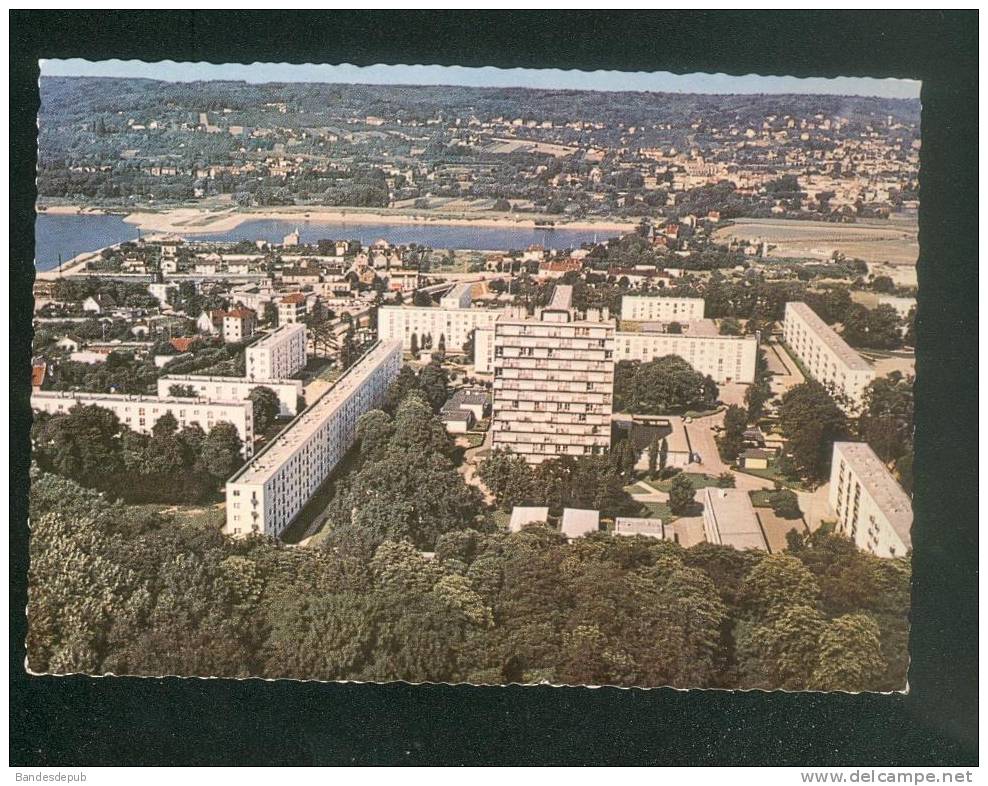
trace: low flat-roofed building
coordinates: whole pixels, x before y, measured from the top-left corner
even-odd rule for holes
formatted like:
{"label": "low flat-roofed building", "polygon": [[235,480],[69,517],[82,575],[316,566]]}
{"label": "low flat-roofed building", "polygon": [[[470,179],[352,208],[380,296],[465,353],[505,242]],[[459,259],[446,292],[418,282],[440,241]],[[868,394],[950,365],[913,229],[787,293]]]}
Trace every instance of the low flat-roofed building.
{"label": "low flat-roofed building", "polygon": [[252,456],[254,439],[253,424],[253,407],[251,402],[242,400],[210,401],[204,398],[192,398],[119,394],[90,393],[70,391],[35,392],[31,397],[31,405],[33,409],[54,414],[64,414],[77,405],[88,406],[94,405],[113,412],[123,424],[140,433],[151,433],[152,428],[164,414],[169,413],[176,419],[179,429],[191,424],[197,424],[207,433],[219,422],[229,422],[235,427],[243,443],[243,456],[248,457]]}
{"label": "low flat-roofed building", "polygon": [[740,462],[741,466],[747,469],[767,469],[769,464],[769,460],[775,456],[772,452],[758,448],[750,448],[743,451],[740,458]]}
{"label": "low flat-roofed building", "polygon": [[510,532],[518,532],[525,526],[531,524],[548,523],[549,511],[548,507],[521,507],[517,506],[512,509],[511,516],[508,527]]}
{"label": "low flat-roofed building", "polygon": [[708,487],[703,490],[703,510],[704,531],[707,541],[715,544],[729,546],[739,550],[750,549],[769,551],[764,533],[748,492],[742,489],[725,489]]}
{"label": "low flat-roofed building", "polygon": [[624,295],[621,300],[621,319],[632,321],[685,321],[704,318],[705,301],[697,296],[692,298],[642,295]]}
{"label": "low flat-roofed building", "polygon": [[381,405],[391,384],[397,377],[401,367],[401,348],[397,342],[378,342],[360,358],[322,395],[236,474],[226,483],[226,524],[223,531],[233,536],[244,536],[255,532],[279,537],[294,520],[352,446],[356,438],[357,421],[364,413]]}
{"label": "low flat-roofed building", "polygon": [[865,389],[875,378],[874,369],[834,331],[807,305],[801,302],[790,302],[786,304],[783,332],[784,340],[812,377],[825,386],[848,411],[857,411],[863,405]]}
{"label": "low flat-roofed building", "polygon": [[631,536],[639,535],[661,539],[666,539],[664,526],[662,520],[658,518],[617,517],[615,520],[614,535]]}
{"label": "low flat-roofed building", "polygon": [[246,378],[199,375],[164,375],[158,379],[158,396],[168,396],[172,386],[190,386],[198,396],[211,401],[234,401],[247,399],[255,388],[266,387],[272,390],[279,398],[279,417],[294,416],[298,410],[298,399],[303,396],[303,384],[301,380],[251,380]]}
{"label": "low flat-roofed building", "polygon": [[869,445],[862,442],[836,442],[833,449],[829,497],[828,501],[837,518],[837,532],[849,537],[860,548],[883,558],[903,557],[911,547],[911,530],[913,515],[910,499]]}
{"label": "low flat-roofed building", "polygon": [[584,509],[564,508],[561,523],[561,532],[569,538],[574,538],[599,531],[600,519],[599,511]]}

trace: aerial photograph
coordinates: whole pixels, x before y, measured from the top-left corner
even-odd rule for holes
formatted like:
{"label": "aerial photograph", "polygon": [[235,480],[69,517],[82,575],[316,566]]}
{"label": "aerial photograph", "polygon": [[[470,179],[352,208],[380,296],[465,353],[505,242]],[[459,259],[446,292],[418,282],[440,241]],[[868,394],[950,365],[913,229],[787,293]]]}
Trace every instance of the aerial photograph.
{"label": "aerial photograph", "polygon": [[837,79],[488,68],[43,60],[40,65],[33,346],[27,667],[32,673],[292,679],[335,681],[887,692],[906,691],[909,653],[921,83],[894,79]]}

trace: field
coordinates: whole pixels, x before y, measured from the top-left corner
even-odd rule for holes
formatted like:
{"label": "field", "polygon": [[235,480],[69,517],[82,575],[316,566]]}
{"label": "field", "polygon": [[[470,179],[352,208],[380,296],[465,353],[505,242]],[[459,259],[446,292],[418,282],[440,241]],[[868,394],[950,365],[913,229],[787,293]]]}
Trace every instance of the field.
{"label": "field", "polygon": [[739,219],[732,225],[716,230],[715,239],[726,243],[729,239],[763,240],[776,246],[768,252],[774,258],[804,258],[828,260],[836,250],[851,258],[858,258],[870,263],[882,263],[892,266],[914,266],[918,256],[918,226],[914,219],[896,218],[888,221],[851,224],[834,224],[810,221],[767,219]]}

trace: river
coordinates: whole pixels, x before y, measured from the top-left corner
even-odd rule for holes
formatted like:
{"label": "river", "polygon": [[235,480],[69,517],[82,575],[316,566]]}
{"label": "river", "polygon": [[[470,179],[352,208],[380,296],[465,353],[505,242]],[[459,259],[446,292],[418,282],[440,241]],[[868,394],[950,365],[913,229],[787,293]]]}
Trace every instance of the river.
{"label": "river", "polygon": [[[202,241],[230,241],[262,239],[269,242],[279,242],[298,226],[302,242],[314,242],[321,239],[357,239],[368,245],[380,237],[396,244],[414,243],[442,249],[474,249],[493,250],[524,249],[535,243],[554,248],[579,247],[581,243],[603,240],[616,234],[613,230],[580,230],[561,228],[551,231],[510,227],[458,226],[435,224],[366,224],[357,222],[335,223],[301,220],[259,219],[244,222],[230,232],[196,233],[188,239]],[[65,262],[79,254],[138,237],[138,227],[127,223],[119,215],[75,215],[39,214],[35,223],[36,263],[38,270],[48,270],[57,267],[60,258]]]}

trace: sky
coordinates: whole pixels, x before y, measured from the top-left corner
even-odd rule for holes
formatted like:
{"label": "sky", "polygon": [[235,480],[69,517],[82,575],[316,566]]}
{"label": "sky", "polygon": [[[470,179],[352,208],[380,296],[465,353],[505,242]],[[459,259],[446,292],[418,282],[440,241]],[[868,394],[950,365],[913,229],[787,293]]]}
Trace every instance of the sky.
{"label": "sky", "polygon": [[681,75],[668,72],[570,71],[555,69],[511,69],[430,65],[377,65],[362,67],[350,65],[240,63],[220,64],[165,61],[150,63],[140,61],[63,59],[40,61],[41,76],[93,76],[138,77],[178,82],[202,80],[241,80],[254,83],[273,82],[305,82],[500,87],[733,94],[774,93],[827,94],[897,98],[918,98],[921,83],[915,80],[842,77],[832,79],[749,75],[739,76],[700,73]]}

